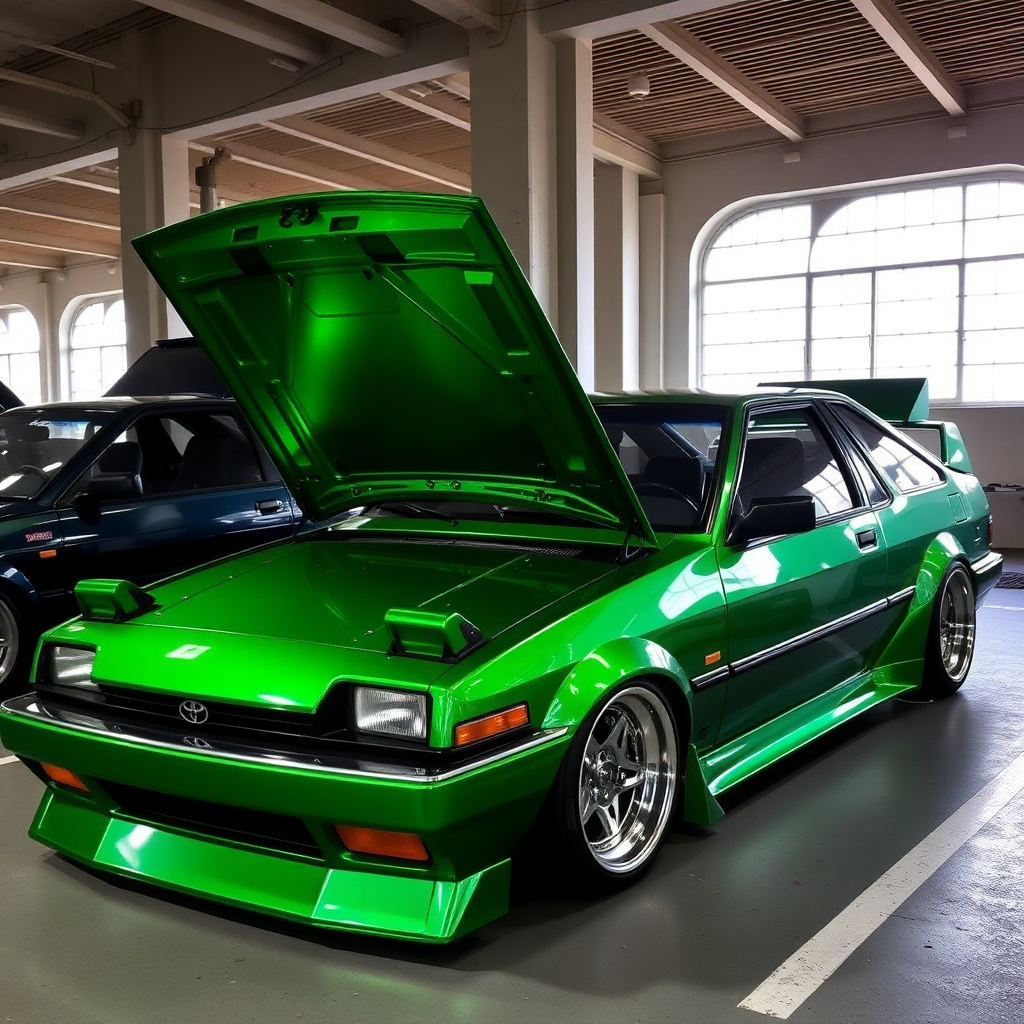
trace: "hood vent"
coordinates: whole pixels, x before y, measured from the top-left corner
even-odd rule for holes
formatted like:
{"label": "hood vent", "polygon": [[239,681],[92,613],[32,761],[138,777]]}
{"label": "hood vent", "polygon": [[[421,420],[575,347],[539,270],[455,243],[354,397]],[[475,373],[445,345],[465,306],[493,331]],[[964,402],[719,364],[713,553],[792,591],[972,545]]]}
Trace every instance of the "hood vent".
{"label": "hood vent", "polygon": [[385,625],[391,640],[389,654],[418,657],[447,662],[457,662],[485,641],[482,632],[459,613],[434,612],[421,609],[392,608],[385,614]]}

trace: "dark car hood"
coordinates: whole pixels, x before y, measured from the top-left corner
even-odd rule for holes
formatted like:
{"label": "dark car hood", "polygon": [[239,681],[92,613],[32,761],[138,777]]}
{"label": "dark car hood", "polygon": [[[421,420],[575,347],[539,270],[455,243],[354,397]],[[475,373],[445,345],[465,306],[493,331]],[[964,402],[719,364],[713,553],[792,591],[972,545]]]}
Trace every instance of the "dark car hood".
{"label": "dark car hood", "polygon": [[136,248],[250,418],[306,514],[319,520],[375,501],[418,499],[475,501],[555,510],[658,542],[574,372],[522,273],[480,200],[475,197],[351,192],[277,198],[223,209],[160,229],[135,240]]}
{"label": "dark car hood", "polygon": [[[499,636],[529,616],[617,568],[612,562],[579,558],[575,552],[529,551],[478,543],[408,542],[314,539],[257,552],[183,576],[152,590],[159,606],[129,623],[117,625],[92,624],[92,636],[99,639],[96,676],[120,684],[145,679],[146,687],[245,703],[315,708],[332,683],[340,679],[379,678],[392,643],[383,618],[393,608],[459,613],[480,630],[486,649],[495,653]],[[451,668],[444,661],[407,657],[398,676],[408,683],[426,685]],[[393,666],[386,670],[393,686],[397,676]]]}

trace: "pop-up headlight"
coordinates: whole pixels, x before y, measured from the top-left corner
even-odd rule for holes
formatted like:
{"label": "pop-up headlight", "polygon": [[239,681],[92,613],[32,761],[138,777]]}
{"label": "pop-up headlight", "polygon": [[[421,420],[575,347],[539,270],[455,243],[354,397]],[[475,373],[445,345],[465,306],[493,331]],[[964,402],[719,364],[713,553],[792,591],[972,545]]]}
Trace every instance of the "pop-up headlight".
{"label": "pop-up headlight", "polygon": [[423,740],[427,735],[427,702],[424,694],[369,687],[356,687],[354,694],[354,713],[355,725],[358,730],[404,739]]}
{"label": "pop-up headlight", "polygon": [[98,690],[98,686],[92,681],[92,672],[95,655],[95,650],[58,645],[53,645],[48,650],[49,666],[49,681],[55,685],[79,689]]}

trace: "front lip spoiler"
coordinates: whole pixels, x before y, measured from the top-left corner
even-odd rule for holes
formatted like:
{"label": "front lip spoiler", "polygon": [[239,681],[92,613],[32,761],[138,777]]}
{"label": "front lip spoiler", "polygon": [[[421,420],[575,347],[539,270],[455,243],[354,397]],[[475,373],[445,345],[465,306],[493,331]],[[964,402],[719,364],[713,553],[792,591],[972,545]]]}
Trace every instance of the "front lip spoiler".
{"label": "front lip spoiler", "polygon": [[16,717],[132,744],[272,767],[288,767],[348,777],[358,777],[398,782],[427,784],[444,782],[557,740],[569,732],[566,727],[536,731],[507,746],[497,749],[491,748],[477,757],[453,767],[405,765],[370,757],[333,756],[321,754],[304,755],[294,750],[276,750],[200,736],[126,726],[91,715],[46,703],[35,692],[0,703],[0,712]]}

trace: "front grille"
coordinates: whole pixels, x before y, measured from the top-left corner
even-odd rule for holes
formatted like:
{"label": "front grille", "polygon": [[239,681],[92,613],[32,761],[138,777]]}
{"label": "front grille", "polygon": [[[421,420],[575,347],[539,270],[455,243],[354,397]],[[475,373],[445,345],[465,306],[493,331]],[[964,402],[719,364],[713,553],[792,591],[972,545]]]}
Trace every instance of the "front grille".
{"label": "front grille", "polygon": [[[202,725],[203,731],[238,731],[243,733],[300,737],[322,736],[317,715],[265,707],[251,707],[232,703],[212,701],[203,699],[210,718]],[[105,712],[120,712],[138,722],[173,724],[177,727],[186,727],[188,723],[180,714],[179,708],[184,698],[180,696],[122,688],[101,684],[101,703]]]}
{"label": "front grille", "polygon": [[324,860],[322,851],[305,824],[298,818],[229,805],[198,800],[101,780],[103,787],[116,803],[121,813],[142,822],[188,832],[315,859],[320,863]]}

